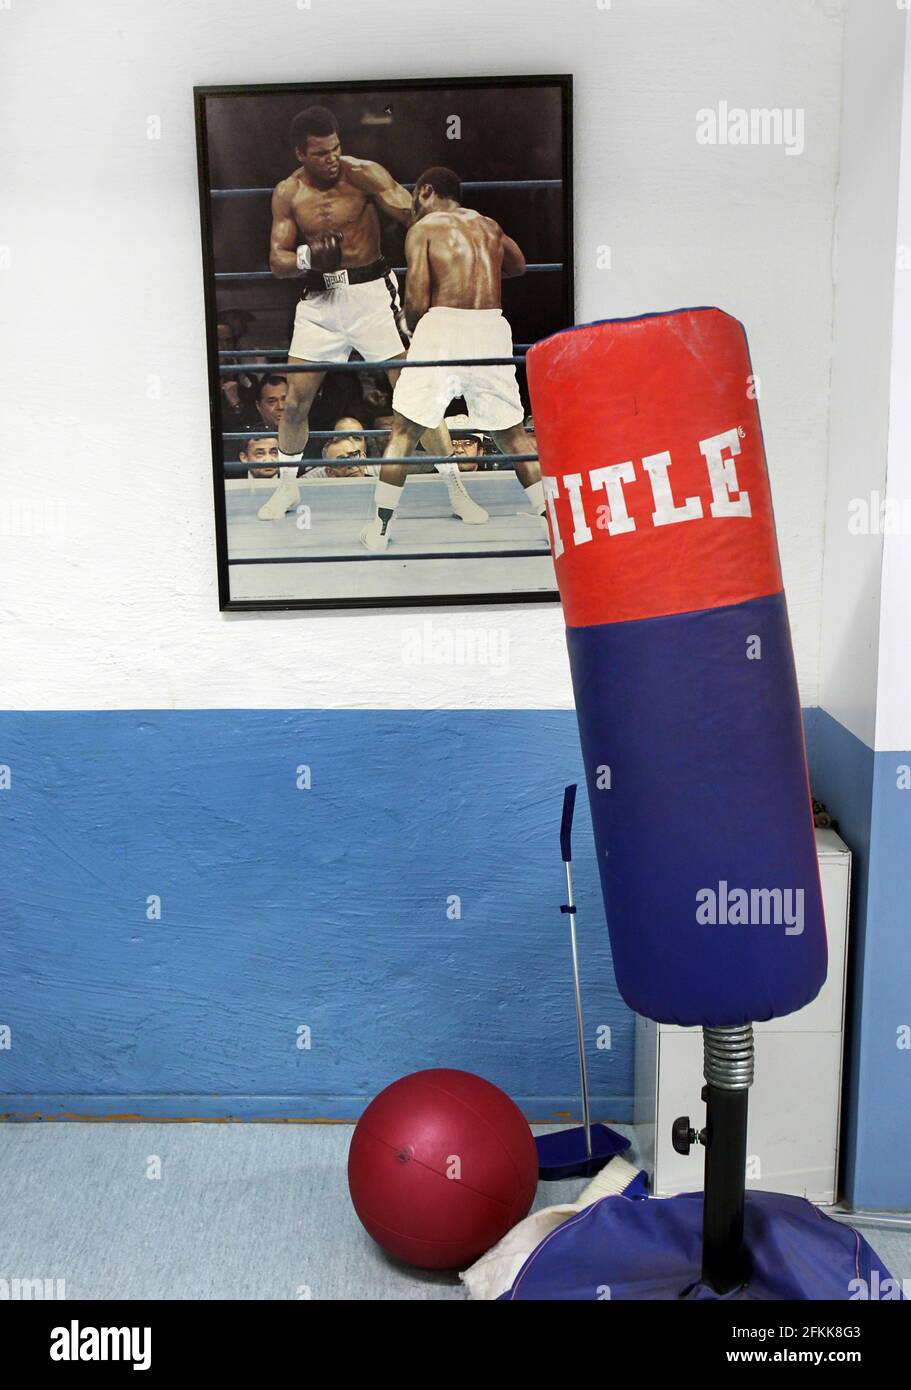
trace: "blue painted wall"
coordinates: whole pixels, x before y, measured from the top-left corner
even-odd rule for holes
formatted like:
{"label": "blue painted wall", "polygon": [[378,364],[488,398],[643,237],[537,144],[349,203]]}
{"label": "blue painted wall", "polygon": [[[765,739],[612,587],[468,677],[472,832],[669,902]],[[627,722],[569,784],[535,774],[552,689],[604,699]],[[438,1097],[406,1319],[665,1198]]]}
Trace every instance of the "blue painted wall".
{"label": "blue painted wall", "polygon": [[[574,1024],[558,830],[564,782],[584,779],[573,711],[243,711],[0,713],[0,763],[11,768],[11,786],[0,792],[0,1023],[12,1029],[12,1047],[0,1050],[0,1114],[354,1118],[379,1088],[408,1070],[445,1064],[478,1071],[513,1094],[531,1118],[547,1119],[574,1106],[577,1088]],[[577,878],[592,1092],[599,1118],[631,1118],[633,1019],[615,991],[584,790],[577,813]],[[310,766],[311,790],[297,789],[297,768]],[[610,1050],[596,1048],[597,1029],[612,1029]],[[161,899],[161,920],[149,920],[147,899]],[[300,1025],[310,1028],[310,1048],[296,1046]],[[446,915],[451,896],[461,898],[461,918]]]}
{"label": "blue painted wall", "polygon": [[852,905],[841,1187],[847,1200],[857,1208],[891,1210],[911,1208],[911,1057],[906,1030],[911,1029],[911,793],[900,770],[911,766],[911,752],[874,752],[822,709],[816,713],[809,745],[814,790],[838,819],[840,832],[853,851]]}
{"label": "blue painted wall", "polygon": [[[581,782],[575,845],[591,1085],[599,1118],[630,1120],[634,1019],[616,992],[599,890],[573,711],[480,711],[245,711],[0,713],[0,765],[11,768],[11,786],[0,791],[0,1025],[11,1028],[11,1047],[0,1046],[0,1114],[351,1119],[385,1083],[415,1068],[446,1064],[477,1071],[507,1089],[533,1120],[578,1113],[574,1027],[557,833],[563,784]],[[809,710],[805,719],[814,791],[829,804],[855,857],[844,1148],[844,1191],[858,1207],[898,1208],[911,1202],[911,1054],[901,1048],[898,1028],[911,1024],[911,792],[897,789],[895,769],[911,755],[874,754],[821,710]],[[311,790],[298,790],[298,769],[310,766]],[[147,916],[151,896],[161,898],[161,920]],[[300,1026],[310,1029],[310,1047],[297,1046]],[[461,899],[461,917],[447,915],[451,897]],[[596,1045],[606,1025],[611,1047]]]}

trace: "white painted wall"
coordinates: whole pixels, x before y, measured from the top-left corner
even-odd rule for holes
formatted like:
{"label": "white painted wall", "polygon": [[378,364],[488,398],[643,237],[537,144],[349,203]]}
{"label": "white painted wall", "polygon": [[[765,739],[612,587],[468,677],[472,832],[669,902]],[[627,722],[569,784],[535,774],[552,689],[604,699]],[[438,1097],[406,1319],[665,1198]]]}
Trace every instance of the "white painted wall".
{"label": "white painted wall", "polygon": [[[310,0],[103,0],[14,0],[0,11],[0,87],[9,117],[0,156],[5,209],[0,240],[11,248],[3,282],[1,371],[17,383],[3,410],[0,611],[3,627],[2,705],[10,708],[392,706],[562,706],[572,702],[558,607],[435,612],[434,623],[507,626],[511,658],[505,671],[404,666],[400,633],[422,618],[404,613],[228,616],[217,613],[192,89],[193,84],[565,71],[575,74],[578,319],[705,303],[719,305],[744,319],[763,390],[761,402],[804,704],[816,703],[832,296],[831,242],[838,150],[842,36],[841,0],[617,0],[608,8],[596,0],[398,0]],[[721,100],[744,106],[803,108],[806,150],[697,145],[696,112]],[[869,138],[848,151],[849,165],[867,160],[874,192],[888,156]],[[861,317],[857,370],[879,350],[860,305],[841,310]],[[53,535],[22,536],[21,509],[38,505]],[[871,96],[885,115],[890,97],[872,72]],[[861,444],[852,434],[838,454],[843,472]],[[612,247],[613,270],[596,269],[597,247]],[[841,651],[830,639],[829,677],[840,675]],[[147,140],[148,116],[161,117],[162,139]],[[160,398],[149,399],[149,378],[161,378]],[[843,255],[853,255],[849,223]]]}
{"label": "white painted wall", "polygon": [[882,595],[879,639],[879,672],[875,747],[886,750],[911,750],[911,542],[911,26],[905,26],[904,77],[898,200],[898,251],[894,283],[888,451],[886,485],[887,507],[899,521],[900,529],[888,530],[883,538]]}
{"label": "white painted wall", "polygon": [[896,290],[896,242],[906,12],[890,1],[851,0],[846,21],[841,163],[838,188],[836,282],[831,393],[831,437],[826,519],[820,666],[820,705],[871,748],[875,745],[878,661],[896,635],[880,627],[883,536],[876,530],[854,534],[848,529],[852,500],[885,495],[887,454],[897,470],[898,462],[890,452],[889,423],[893,313]]}

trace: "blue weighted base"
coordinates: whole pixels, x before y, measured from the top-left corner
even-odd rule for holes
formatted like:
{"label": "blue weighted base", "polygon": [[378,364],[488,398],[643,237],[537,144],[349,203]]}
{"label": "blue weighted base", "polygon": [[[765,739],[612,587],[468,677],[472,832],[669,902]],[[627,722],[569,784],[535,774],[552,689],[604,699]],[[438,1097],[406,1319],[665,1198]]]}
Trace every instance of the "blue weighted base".
{"label": "blue weighted base", "polygon": [[[632,1199],[625,1196],[605,1197],[566,1221],[534,1250],[501,1300],[716,1300],[720,1296],[701,1282],[703,1194],[698,1192],[667,1199]],[[801,1300],[902,1299],[901,1289],[864,1238],[854,1228],[829,1218],[805,1199],[774,1193],[746,1193],[744,1241],[750,1272],[747,1284],[724,1296],[725,1300]]]}
{"label": "blue weighted base", "polygon": [[537,1136],[535,1140],[539,1163],[539,1180],[554,1181],[577,1176],[592,1176],[602,1169],[612,1157],[630,1148],[630,1140],[601,1123],[595,1123],[590,1126],[592,1156],[588,1157],[586,1146],[584,1126]]}

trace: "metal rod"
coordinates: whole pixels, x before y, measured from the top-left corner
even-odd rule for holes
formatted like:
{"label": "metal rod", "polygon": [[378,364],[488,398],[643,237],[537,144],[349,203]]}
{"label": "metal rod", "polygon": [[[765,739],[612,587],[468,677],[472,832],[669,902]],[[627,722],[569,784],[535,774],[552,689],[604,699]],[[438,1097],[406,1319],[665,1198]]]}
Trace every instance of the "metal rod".
{"label": "metal rod", "polygon": [[583,1018],[573,889],[572,866],[570,861],[566,861],[567,906],[569,910],[572,960],[577,1028],[582,1105],[587,1157],[591,1159],[592,1155],[591,1132],[584,1026]]}
{"label": "metal rod", "polygon": [[704,1193],[702,1280],[721,1295],[743,1284],[746,1276],[743,1251],[744,1201],[748,1096],[748,1091],[727,1091],[711,1086],[706,1086],[707,1109]]}
{"label": "metal rod", "polygon": [[702,1280],[719,1294],[727,1293],[745,1282],[748,1272],[743,1245],[748,1106],[749,1087],[753,1079],[753,1045],[752,1024],[738,1027],[703,1028],[706,1084],[704,1092],[706,1105]]}

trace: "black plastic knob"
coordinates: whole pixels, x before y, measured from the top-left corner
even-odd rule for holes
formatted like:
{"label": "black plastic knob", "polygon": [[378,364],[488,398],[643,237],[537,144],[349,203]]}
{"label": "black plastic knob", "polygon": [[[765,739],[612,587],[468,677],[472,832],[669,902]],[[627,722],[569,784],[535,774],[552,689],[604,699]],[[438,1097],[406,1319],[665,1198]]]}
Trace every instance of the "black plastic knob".
{"label": "black plastic knob", "polygon": [[690,1125],[690,1119],[688,1115],[677,1118],[673,1123],[672,1130],[672,1142],[674,1150],[681,1155],[688,1155],[693,1144],[697,1142],[696,1132]]}

